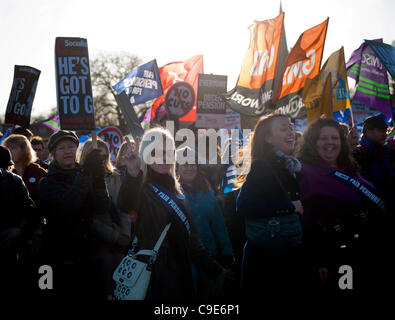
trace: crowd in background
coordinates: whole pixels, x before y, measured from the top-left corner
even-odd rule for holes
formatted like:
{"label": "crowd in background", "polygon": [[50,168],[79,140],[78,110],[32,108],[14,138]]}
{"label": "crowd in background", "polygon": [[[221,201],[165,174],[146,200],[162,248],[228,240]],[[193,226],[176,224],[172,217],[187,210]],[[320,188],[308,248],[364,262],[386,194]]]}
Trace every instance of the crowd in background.
{"label": "crowd in background", "polygon": [[[392,140],[387,142],[388,125],[378,115],[365,119],[361,139],[355,129],[326,118],[321,118],[311,123],[303,134],[295,131],[289,119],[282,115],[269,115],[259,119],[245,148],[239,158],[241,173],[234,182],[234,192],[224,193],[224,165],[162,163],[147,164],[142,155],[153,143],[164,157],[167,151],[176,158],[188,153],[198,160],[199,152],[189,147],[178,148],[169,131],[159,127],[149,130],[141,137],[132,142],[127,139],[119,149],[115,165],[111,163],[108,145],[99,138],[95,149],[90,138],[78,152],[79,139],[73,132],[61,130],[53,134],[47,143],[41,138],[22,128],[5,138],[0,149],[0,177],[2,210],[0,216],[0,282],[3,293],[20,298],[32,296],[108,300],[113,299],[113,272],[132,245],[133,238],[137,236],[139,249],[152,249],[165,226],[172,223],[154,265],[147,299],[155,301],[189,301],[217,299],[259,299],[258,293],[273,295],[296,294],[300,291],[330,293],[347,292],[339,288],[339,266],[348,265],[353,268],[353,293],[370,293],[391,288],[393,276],[395,189],[395,153]],[[43,265],[52,266],[54,279],[54,290],[40,290],[38,268]],[[186,219],[182,219],[158,199],[155,189],[161,190],[177,203]],[[144,137],[153,132],[162,136],[165,142],[163,146]]]}

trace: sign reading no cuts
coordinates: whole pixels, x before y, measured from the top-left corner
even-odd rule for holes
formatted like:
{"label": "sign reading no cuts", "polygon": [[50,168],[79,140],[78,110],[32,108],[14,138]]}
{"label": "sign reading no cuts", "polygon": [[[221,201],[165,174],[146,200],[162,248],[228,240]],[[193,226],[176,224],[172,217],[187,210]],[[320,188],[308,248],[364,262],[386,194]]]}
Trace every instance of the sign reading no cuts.
{"label": "sign reading no cuts", "polygon": [[64,38],[56,37],[55,52],[56,80],[57,88],[57,101],[60,124],[62,129],[71,130],[95,130],[94,110],[90,74],[88,49],[87,40],[82,38]]}
{"label": "sign reading no cuts", "polygon": [[14,78],[9,99],[7,106],[5,118],[5,123],[22,125],[24,127],[29,127],[33,101],[35,94],[39,77],[41,71],[28,66],[21,66],[15,65],[14,70]]}
{"label": "sign reading no cuts", "polygon": [[123,138],[122,134],[119,130],[118,128],[114,127],[110,126],[112,127],[107,127],[103,129],[98,133],[98,137],[102,139],[105,143],[106,142],[109,148],[110,152],[110,161],[111,161],[114,166],[116,162],[116,157],[118,153],[118,151],[121,146],[123,142]]}
{"label": "sign reading no cuts", "polygon": [[180,81],[173,84],[168,90],[165,97],[165,107],[168,114],[172,115],[178,118],[182,117],[189,113],[193,107],[195,103],[195,93],[193,87],[188,83],[184,81]]}

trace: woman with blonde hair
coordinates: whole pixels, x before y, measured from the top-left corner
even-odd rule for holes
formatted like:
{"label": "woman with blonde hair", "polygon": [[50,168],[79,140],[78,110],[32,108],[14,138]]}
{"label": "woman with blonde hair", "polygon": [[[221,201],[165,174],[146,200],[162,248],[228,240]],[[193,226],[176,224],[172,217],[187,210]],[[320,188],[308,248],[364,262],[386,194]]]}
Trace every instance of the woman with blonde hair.
{"label": "woman with blonde hair", "polygon": [[137,217],[133,230],[138,239],[139,250],[145,249],[152,250],[155,244],[167,224],[171,224],[166,236],[158,252],[158,258],[153,266],[151,280],[146,299],[161,301],[174,301],[191,300],[196,298],[192,276],[192,263],[196,264],[199,269],[203,269],[212,279],[225,274],[221,266],[214,261],[202,244],[199,238],[179,182],[176,176],[175,151],[175,144],[170,132],[162,128],[155,128],[145,132],[141,140],[137,139],[135,148],[131,146],[125,158],[127,166],[129,179],[122,185],[119,197],[120,210],[127,212],[134,212]]}
{"label": "woman with blonde hair", "polygon": [[10,150],[14,164],[13,172],[21,176],[29,192],[30,196],[37,205],[39,201],[38,184],[42,177],[46,176],[47,171],[41,167],[36,163],[37,157],[35,152],[32,147],[30,142],[25,136],[17,134],[12,134],[5,139],[2,144]]}

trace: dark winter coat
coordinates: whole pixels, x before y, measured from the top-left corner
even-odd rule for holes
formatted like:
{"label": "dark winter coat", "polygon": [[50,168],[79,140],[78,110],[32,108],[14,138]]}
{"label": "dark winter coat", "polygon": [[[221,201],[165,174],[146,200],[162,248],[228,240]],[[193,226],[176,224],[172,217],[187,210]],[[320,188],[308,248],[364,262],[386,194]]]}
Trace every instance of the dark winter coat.
{"label": "dark winter coat", "polygon": [[[29,192],[30,197],[32,198],[36,205],[37,204],[39,203],[39,192],[38,188],[39,182],[47,173],[47,170],[44,169],[36,163],[30,163],[25,169],[22,178]],[[16,173],[15,171],[14,169],[14,173]]]}
{"label": "dark winter coat", "polygon": [[365,136],[364,135],[356,149],[352,152],[355,159],[361,167],[361,176],[373,184],[377,192],[384,200],[387,206],[388,212],[392,212],[393,216],[395,213],[395,174],[391,167],[391,161],[395,161],[391,157],[389,147],[385,146],[376,145]]}
{"label": "dark winter coat", "polygon": [[285,167],[281,159],[277,157],[268,149],[267,158],[254,161],[237,198],[236,205],[237,213],[243,216],[245,220],[247,242],[244,248],[241,277],[241,287],[243,295],[252,299],[257,299],[252,293],[265,287],[265,292],[273,292],[278,290],[283,293],[287,290],[298,288],[297,280],[300,275],[298,274],[299,246],[293,246],[286,249],[272,248],[263,243],[261,237],[253,236],[261,223],[261,230],[267,230],[267,220],[262,218],[285,216],[295,218],[299,224],[298,233],[289,235],[290,239],[296,236],[301,238],[301,224],[295,211],[295,207],[292,202],[300,199],[298,183],[296,179]]}
{"label": "dark winter coat", "polygon": [[55,160],[49,165],[48,175],[41,180],[39,184],[40,200],[47,216],[47,234],[48,254],[53,258],[59,259],[63,261],[70,260],[72,261],[82,256],[93,253],[97,248],[96,233],[93,231],[92,222],[96,215],[103,214],[109,210],[110,206],[110,201],[105,186],[101,189],[93,188],[92,179],[83,173],[80,166],[76,164],[76,168],[67,170],[60,167]]}
{"label": "dark winter coat", "polygon": [[268,218],[278,216],[290,215],[295,213],[295,207],[291,202],[300,199],[299,188],[297,181],[282,164],[280,158],[273,161],[261,160],[257,160],[252,163],[250,171],[246,178],[246,180],[241,189],[237,198],[237,212],[242,215],[247,219]]}
{"label": "dark winter coat", "polygon": [[152,250],[167,223],[172,223],[158,254],[158,258],[153,268],[151,281],[147,299],[157,301],[170,301],[185,300],[189,301],[194,298],[194,293],[191,270],[192,262],[205,271],[212,279],[220,274],[222,269],[209,255],[208,251],[204,248],[199,238],[191,215],[184,204],[182,210],[186,216],[191,227],[191,234],[189,238],[185,225],[174,212],[170,212],[152,190],[148,184],[142,184],[142,173],[135,178],[129,176],[127,181],[122,185],[118,202],[120,210],[124,212],[137,213],[137,221],[134,229],[137,236],[139,249],[145,249]]}
{"label": "dark winter coat", "polygon": [[[33,202],[29,195],[28,191],[20,176],[14,174],[4,169],[0,169],[0,200],[1,204],[0,217],[0,234],[7,229],[16,227],[22,230],[23,236],[26,240],[28,238],[39,223],[39,218],[34,206]],[[6,254],[12,259],[15,260],[15,253],[18,248],[13,248],[13,254],[8,250],[0,253],[2,264],[6,262],[12,263],[11,261],[4,258]]]}

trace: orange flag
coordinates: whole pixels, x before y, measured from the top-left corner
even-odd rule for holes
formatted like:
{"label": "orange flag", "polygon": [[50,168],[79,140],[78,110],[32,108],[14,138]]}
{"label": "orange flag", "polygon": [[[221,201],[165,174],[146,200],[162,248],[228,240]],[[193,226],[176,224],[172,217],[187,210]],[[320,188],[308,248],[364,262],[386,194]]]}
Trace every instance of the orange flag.
{"label": "orange flag", "polygon": [[[198,74],[203,72],[203,55],[197,55],[187,60],[179,62],[175,62],[169,63],[159,68],[160,76],[163,89],[163,96],[156,99],[152,107],[152,118],[155,118],[155,114],[157,109],[164,101],[167,91],[175,82],[180,81],[185,81],[192,85],[195,91],[195,97],[197,96],[198,78]],[[193,109],[187,114],[187,115],[180,119],[180,121],[195,121],[196,117],[196,97]]]}
{"label": "orange flag", "polygon": [[262,21],[256,21],[249,27],[250,33],[250,44],[244,58],[238,80],[235,88],[224,95],[229,107],[240,113],[251,116],[258,116],[264,113],[271,104],[272,96],[278,63],[279,54],[283,31],[284,19],[284,13],[280,13],[276,18]]}
{"label": "orange flag", "polygon": [[302,92],[306,79],[315,77],[319,73],[323,52],[329,18],[322,23],[314,27],[303,32],[294,46],[291,51],[283,68],[281,79],[279,86],[273,98],[273,102],[276,106],[274,111],[277,113],[287,114],[293,118],[304,116],[306,113],[302,100]]}

